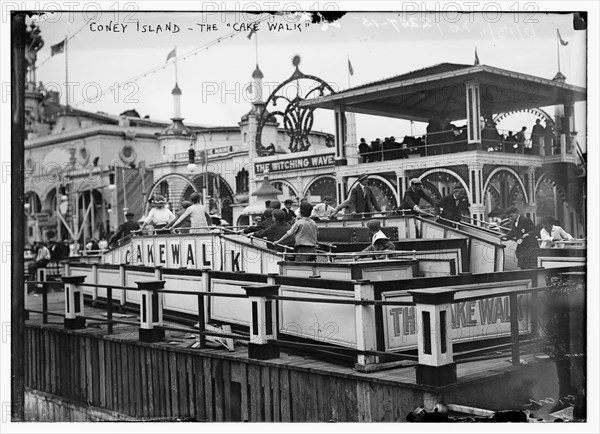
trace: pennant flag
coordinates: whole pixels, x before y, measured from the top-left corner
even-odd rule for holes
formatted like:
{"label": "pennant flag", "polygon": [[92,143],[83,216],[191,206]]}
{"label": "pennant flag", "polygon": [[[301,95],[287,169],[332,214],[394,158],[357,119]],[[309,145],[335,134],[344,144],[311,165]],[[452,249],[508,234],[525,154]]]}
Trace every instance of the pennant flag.
{"label": "pennant flag", "polygon": [[250,41],[251,39],[254,33],[255,35],[256,31],[257,30],[252,29],[248,35],[247,36],[247,37]]}
{"label": "pennant flag", "polygon": [[59,54],[64,52],[65,40],[62,41],[52,46],[51,47],[51,56],[54,56],[55,54]]}
{"label": "pennant flag", "polygon": [[474,65],[479,65],[480,63],[479,56],[478,58],[477,48],[475,48],[475,54]]}
{"label": "pennant flag", "polygon": [[348,57],[348,69],[350,76],[353,76],[354,73],[352,65]]}
{"label": "pennant flag", "polygon": [[176,47],[170,52],[169,53],[167,57],[166,61],[167,63],[170,58],[173,58],[177,56],[176,51]]}
{"label": "pennant flag", "polygon": [[563,40],[561,37],[559,30],[557,28],[557,36],[559,41],[561,45],[565,46],[568,45],[568,42]]}

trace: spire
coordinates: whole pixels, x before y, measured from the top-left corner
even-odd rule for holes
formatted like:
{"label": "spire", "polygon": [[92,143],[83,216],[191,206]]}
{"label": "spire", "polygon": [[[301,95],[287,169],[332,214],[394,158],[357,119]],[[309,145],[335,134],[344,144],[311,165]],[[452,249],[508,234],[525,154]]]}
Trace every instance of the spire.
{"label": "spire", "polygon": [[174,113],[173,118],[176,119],[180,119],[181,117],[181,107],[180,100],[182,93],[181,89],[179,87],[177,81],[171,93],[173,97],[173,101]]}
{"label": "spire", "polygon": [[279,197],[277,196],[282,194],[282,192],[274,187],[270,183],[267,175],[265,175],[263,182],[259,188],[251,194],[258,199],[269,200],[275,200]]}
{"label": "spire", "polygon": [[250,99],[252,104],[254,105],[258,103],[262,102],[262,80],[264,76],[257,63],[254,71],[252,74],[252,84],[248,87],[248,91],[250,95]]}
{"label": "spire", "polygon": [[264,78],[264,76],[258,65],[259,64],[257,64],[255,69],[252,75],[252,78],[255,79],[260,79]]}

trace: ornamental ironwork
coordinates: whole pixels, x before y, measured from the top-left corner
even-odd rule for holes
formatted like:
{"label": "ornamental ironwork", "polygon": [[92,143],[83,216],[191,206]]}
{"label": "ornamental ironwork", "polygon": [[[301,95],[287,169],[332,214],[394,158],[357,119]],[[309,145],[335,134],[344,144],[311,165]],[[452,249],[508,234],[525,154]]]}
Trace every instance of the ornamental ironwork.
{"label": "ornamental ironwork", "polygon": [[275,150],[273,144],[263,145],[262,140],[262,132],[265,125],[269,122],[277,122],[279,117],[281,117],[285,132],[289,138],[289,150],[293,153],[305,151],[309,149],[311,145],[309,135],[312,129],[314,119],[313,114],[315,108],[307,107],[301,107],[300,103],[306,99],[325,96],[335,93],[332,87],[326,82],[320,78],[312,75],[306,75],[299,70],[300,56],[296,55],[291,59],[295,70],[291,77],[280,84],[269,96],[265,104],[258,121],[256,137],[256,149],[259,156],[272,155]]}

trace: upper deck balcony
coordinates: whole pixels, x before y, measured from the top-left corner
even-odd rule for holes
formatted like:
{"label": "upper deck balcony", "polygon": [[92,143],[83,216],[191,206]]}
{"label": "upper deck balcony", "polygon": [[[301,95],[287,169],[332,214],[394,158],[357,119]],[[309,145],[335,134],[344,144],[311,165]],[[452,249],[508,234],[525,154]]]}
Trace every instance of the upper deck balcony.
{"label": "upper deck balcony", "polygon": [[[335,115],[336,135],[336,158],[341,165],[376,162],[380,164],[397,159],[418,158],[425,163],[442,161],[448,163],[457,158],[464,163],[468,153],[479,159],[504,159],[530,163],[535,166],[556,162],[577,162],[578,151],[573,118],[574,102],[586,101],[586,88],[567,84],[561,79],[552,80],[484,65],[465,65],[444,63],[357,87],[334,94],[301,102],[302,107],[332,109]],[[462,126],[428,128],[428,133],[420,137],[404,137],[395,144],[369,150],[367,155],[360,155],[357,143],[346,143],[346,112],[373,115],[429,123],[434,119],[458,123]],[[550,125],[555,129],[551,134],[533,138],[529,135],[514,139],[508,135],[508,131],[498,131],[491,120],[494,115],[532,109],[542,107],[559,107],[560,116],[556,119],[561,125]]]}

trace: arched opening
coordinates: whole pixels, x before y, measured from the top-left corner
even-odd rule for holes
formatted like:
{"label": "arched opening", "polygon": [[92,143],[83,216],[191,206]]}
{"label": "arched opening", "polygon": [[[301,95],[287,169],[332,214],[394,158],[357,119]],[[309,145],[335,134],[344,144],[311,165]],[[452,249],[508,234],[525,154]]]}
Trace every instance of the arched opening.
{"label": "arched opening", "polygon": [[511,206],[515,206],[521,210],[527,203],[527,198],[521,181],[512,170],[502,169],[496,169],[486,183],[484,191],[484,201],[486,218],[489,213],[493,211],[495,213],[502,212],[507,208]]}
{"label": "arched opening", "polygon": [[335,177],[326,175],[315,178],[307,188],[304,196],[308,196],[310,201],[314,204],[321,202],[323,197],[328,195],[332,197],[333,201],[330,205],[334,207],[337,206],[336,195],[336,182]]}

